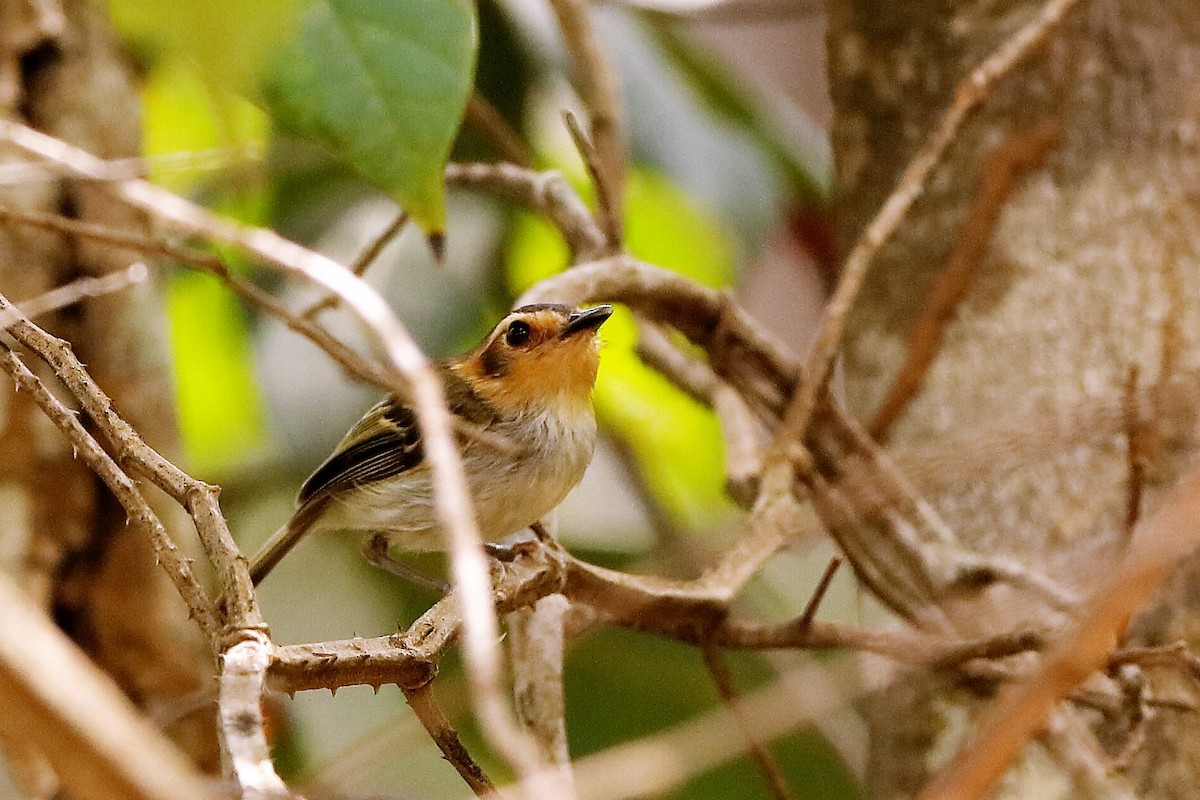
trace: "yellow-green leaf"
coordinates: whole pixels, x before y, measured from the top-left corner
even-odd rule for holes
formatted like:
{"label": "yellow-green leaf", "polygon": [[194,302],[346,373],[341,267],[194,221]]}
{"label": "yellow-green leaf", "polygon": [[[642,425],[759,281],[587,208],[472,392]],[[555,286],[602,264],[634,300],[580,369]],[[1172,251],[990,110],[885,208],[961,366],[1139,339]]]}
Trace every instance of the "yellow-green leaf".
{"label": "yellow-green leaf", "polygon": [[245,318],[235,296],[215,276],[180,270],[172,275],[167,291],[167,302],[181,432],[190,464],[202,473],[211,473],[237,464],[252,449],[263,445],[265,438],[264,417],[253,369],[253,356]]}

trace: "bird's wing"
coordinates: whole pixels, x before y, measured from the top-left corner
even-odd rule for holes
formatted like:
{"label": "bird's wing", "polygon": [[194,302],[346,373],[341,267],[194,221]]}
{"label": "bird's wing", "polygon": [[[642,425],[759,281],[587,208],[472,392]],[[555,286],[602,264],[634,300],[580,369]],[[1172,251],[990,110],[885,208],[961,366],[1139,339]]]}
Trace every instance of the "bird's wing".
{"label": "bird's wing", "polygon": [[373,406],[341,441],[329,458],[314,471],[301,488],[298,500],[302,505],[319,493],[329,495],[341,490],[389,478],[414,469],[423,462],[423,448],[414,412],[393,397],[389,397]]}

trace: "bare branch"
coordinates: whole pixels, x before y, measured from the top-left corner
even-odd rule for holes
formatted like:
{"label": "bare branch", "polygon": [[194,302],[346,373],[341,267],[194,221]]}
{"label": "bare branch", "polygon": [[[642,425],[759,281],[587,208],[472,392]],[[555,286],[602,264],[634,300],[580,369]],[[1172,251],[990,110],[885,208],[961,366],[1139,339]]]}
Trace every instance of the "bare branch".
{"label": "bare branch", "polygon": [[[143,474],[189,511],[195,521],[200,540],[226,592],[221,612],[224,624],[237,629],[255,629],[263,624],[246,568],[245,558],[236,546],[220,513],[216,488],[192,478],[147,445],[127,422],[114,409],[111,401],[86,371],[72,352],[69,344],[50,335],[21,317],[9,327],[10,334],[45,361],[118,453],[117,460]],[[0,312],[16,312],[13,306],[0,296]],[[178,568],[173,561],[165,561],[173,575]]]}
{"label": "bare branch", "polygon": [[830,560],[816,586],[805,608],[797,622],[798,631],[802,636],[806,636],[808,631],[812,628],[816,615],[832,583],[834,577],[843,562],[842,558],[836,556]]}
{"label": "bare branch", "polygon": [[[61,309],[83,300],[121,291],[143,281],[148,277],[149,271],[145,263],[135,262],[125,269],[97,277],[83,277],[18,304],[21,313],[28,317],[35,317]],[[6,327],[17,319],[16,315],[0,315],[0,327]]]}
{"label": "bare branch", "polygon": [[614,190],[607,182],[608,175],[600,161],[600,157],[592,143],[587,137],[575,115],[567,110],[563,116],[569,132],[595,188],[600,226],[605,232],[608,245],[607,249],[610,254],[615,254],[621,250],[623,234],[619,198],[614,197]]}
{"label": "bare branch", "polygon": [[[620,220],[625,181],[626,155],[623,126],[623,114],[616,73],[600,46],[590,19],[588,5],[582,0],[551,0],[550,5],[556,15],[571,62],[575,85],[590,117],[591,137],[604,178],[603,182],[610,194],[612,214],[608,219],[610,223]],[[608,230],[610,245],[620,241],[619,229]]]}
{"label": "bare branch", "polygon": [[[393,219],[385,229],[362,250],[349,269],[355,275],[361,277],[387,246],[395,239],[408,223],[409,219],[407,212],[401,211]],[[337,302],[337,295],[329,295],[316,302],[299,315],[305,318],[312,318],[322,311],[335,306]]]}
{"label": "bare branch", "polygon": [[536,158],[518,131],[514,130],[496,107],[478,91],[474,91],[469,99],[465,113],[465,124],[482,133],[495,149],[502,159],[522,168],[531,169],[536,168]]}
{"label": "bare branch", "polygon": [[732,677],[719,649],[711,643],[706,643],[700,648],[707,667],[722,700],[729,709],[746,740],[751,757],[758,767],[773,797],[777,800],[790,800],[793,796],[787,784],[779,764],[770,748],[760,741],[756,732],[754,720],[747,715],[738,696]]}
{"label": "bare branch", "polygon": [[[3,349],[0,353],[0,367],[11,375],[18,387],[28,392],[50,420],[60,428],[89,466],[113,493],[128,515],[130,522],[145,533],[153,547],[157,558],[186,604],[190,614],[210,642],[215,642],[222,631],[216,609],[193,573],[188,559],[180,552],[135,484],[89,434],[72,411],[66,408],[11,350]],[[0,312],[11,314],[19,320],[24,319],[4,298],[0,296]]]}
{"label": "bare branch", "polygon": [[972,286],[977,268],[984,255],[1007,199],[1023,174],[1039,166],[1061,138],[1061,129],[1057,122],[1046,121],[1032,129],[1011,137],[987,156],[981,168],[982,176],[979,188],[949,256],[927,291],[924,306],[909,335],[906,357],[868,427],[870,434],[877,440],[884,440],[920,388],[928,370],[939,350],[945,329]]}
{"label": "bare branch", "polygon": [[[523,776],[531,779],[539,773],[536,751],[528,736],[518,728],[502,698],[502,669],[497,651],[498,625],[489,592],[487,566],[444,399],[442,385],[423,354],[380,295],[338,263],[261,228],[245,228],[213,214],[173,194],[141,180],[119,180],[108,185],[117,196],[175,230],[232,246],[259,263],[309,280],[338,295],[387,356],[392,372],[389,384],[400,392],[409,392],[425,444],[425,456],[431,468],[436,488],[434,500],[451,558],[454,581],[465,609],[464,648],[472,690],[481,722],[491,744],[509,760]],[[23,151],[59,165],[81,179],[106,180],[105,163],[93,155],[20,124],[0,120],[0,136]],[[238,578],[234,602],[243,604],[240,579],[245,570],[243,566],[228,576]]]}
{"label": "bare branch", "polygon": [[564,621],[570,602],[561,594],[556,593],[540,599],[530,607],[518,609],[506,616],[510,658],[513,674],[513,695],[518,717],[537,743],[545,769],[557,767],[559,786],[557,797],[567,800],[573,800],[575,795],[567,735],[563,678],[565,647]]}
{"label": "bare branch", "polygon": [[222,654],[218,704],[222,740],[233,772],[242,790],[242,796],[247,799],[278,797],[287,793],[286,786],[275,771],[267,738],[262,710],[262,700],[265,676],[272,656],[272,645],[266,634],[260,631],[242,631],[235,642],[228,645]]}
{"label": "bare branch", "polygon": [[589,210],[560,173],[554,171],[538,172],[510,164],[464,164],[452,163],[446,167],[446,182],[485,192],[506,201],[527,207],[545,216],[559,231],[577,259],[591,259],[603,256],[607,248],[607,240],[604,233],[597,225]]}

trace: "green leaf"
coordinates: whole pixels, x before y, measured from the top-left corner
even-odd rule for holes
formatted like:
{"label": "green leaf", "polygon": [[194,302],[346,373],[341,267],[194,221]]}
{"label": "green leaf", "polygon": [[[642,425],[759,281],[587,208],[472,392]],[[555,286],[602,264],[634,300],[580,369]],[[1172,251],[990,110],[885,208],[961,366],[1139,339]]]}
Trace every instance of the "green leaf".
{"label": "green leaf", "polygon": [[471,91],[478,39],[475,9],[472,0],[405,0],[385,3],[372,0],[321,0],[306,13],[297,37],[282,50],[266,80],[265,93],[268,106],[280,124],[292,133],[316,140],[396,199],[428,232],[440,232],[445,219],[443,170]]}

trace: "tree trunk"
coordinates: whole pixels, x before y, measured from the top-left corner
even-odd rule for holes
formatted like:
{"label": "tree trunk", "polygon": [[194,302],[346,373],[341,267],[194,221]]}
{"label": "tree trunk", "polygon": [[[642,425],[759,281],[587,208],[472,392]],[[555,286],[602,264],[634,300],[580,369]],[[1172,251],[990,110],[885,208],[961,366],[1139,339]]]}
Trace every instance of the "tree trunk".
{"label": "tree trunk", "polygon": [[[1152,507],[1193,451],[1200,334],[1200,279],[1195,200],[1200,184],[1197,138],[1200,133],[1200,16],[1191,2],[1082,2],[1042,48],[1004,79],[965,128],[899,233],[877,258],[852,319],[845,354],[849,403],[864,419],[873,416],[904,358],[909,333],[927,302],[927,290],[953,253],[962,258],[967,236],[984,237],[982,256],[969,261],[973,281],[946,328],[937,359],[889,439],[897,458],[953,530],[965,551],[1013,556],[1084,595],[1095,583],[1091,570],[1119,552],[1137,496],[1130,479],[1146,486],[1142,507]],[[850,243],[881,203],[952,97],[956,83],[1039,9],[1042,3],[906,2],[831,1],[829,47],[842,242]],[[867,705],[872,724],[871,788],[875,796],[909,796],[921,786],[931,767],[961,745],[963,710],[976,710],[979,698],[962,688],[915,675]],[[1165,711],[1149,721],[1147,742],[1130,750],[1129,785],[1142,797],[1193,797],[1200,788],[1200,729],[1188,715]],[[1079,796],[1054,748],[1032,747],[1006,784],[1008,797]],[[1177,586],[1134,626],[1136,642],[1167,643],[1196,628],[1182,576]],[[953,611],[954,624],[965,634],[996,633],[1040,612],[1029,598],[992,599]],[[1016,178],[993,226],[970,210],[1004,173]],[[1111,721],[1098,735],[1112,758],[1140,735]],[[1152,691],[1197,699],[1189,682],[1153,676]]]}
{"label": "tree trunk", "polygon": [[[208,685],[212,667],[177,596],[168,587],[146,541],[128,533],[124,513],[57,430],[48,424],[32,401],[9,388],[0,390],[0,551],[17,579],[139,704],[158,716],[202,767],[216,771],[218,751],[210,713],[191,714],[173,722],[167,714],[174,702]],[[85,0],[0,0],[0,105],[6,118],[31,126],[107,158],[132,158],[139,153],[140,122],[132,76],[97,5]],[[168,457],[178,449],[160,295],[153,280],[125,292],[85,302],[38,322],[69,341],[125,418]],[[19,302],[75,278],[125,269],[135,255],[14,225],[0,228],[0,291]],[[118,229],[137,230],[143,221],[108,195],[103,186],[60,179],[48,171],[29,180],[0,183],[0,202],[19,210],[58,213]],[[39,775],[35,756],[7,752],[15,775]],[[164,502],[157,509],[167,521],[186,521],[177,507]],[[44,783],[22,787],[34,794],[52,787]],[[18,157],[5,153],[4,164],[15,165]]]}

